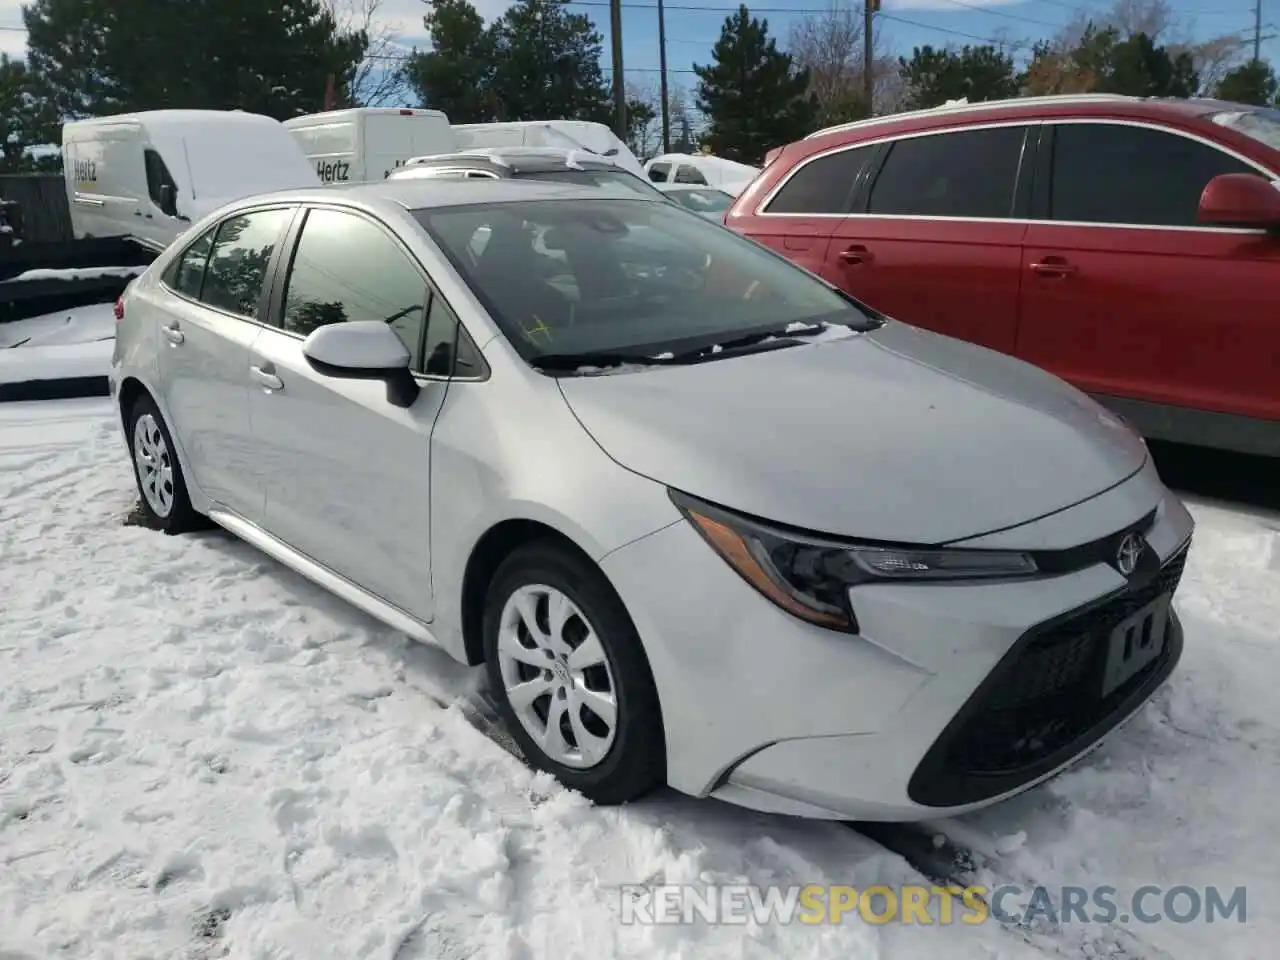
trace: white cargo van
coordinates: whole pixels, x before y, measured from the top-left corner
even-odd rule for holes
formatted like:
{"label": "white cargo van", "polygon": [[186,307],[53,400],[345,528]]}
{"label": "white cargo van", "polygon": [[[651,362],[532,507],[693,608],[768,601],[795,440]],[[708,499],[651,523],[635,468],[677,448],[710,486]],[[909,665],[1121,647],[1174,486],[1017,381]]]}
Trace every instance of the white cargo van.
{"label": "white cargo van", "polygon": [[453,125],[452,130],[459,150],[514,146],[547,147],[566,149],[583,149],[609,158],[616,164],[641,177],[645,177],[645,171],[633,153],[608,126],[598,122],[562,120],[542,120]]}
{"label": "white cargo van", "polygon": [[196,220],[229,201],[258,193],[316,185],[318,180],[297,143],[278,121],[266,116],[235,111],[197,110],[158,110],[68,122],[62,128],[62,156],[73,229],[76,238],[125,236],[160,251]]}
{"label": "white cargo van", "polygon": [[294,137],[313,166],[317,176],[323,183],[364,182],[387,178],[392,170],[412,156],[453,151],[455,147],[447,116],[438,110],[399,108],[351,108],[301,116],[285,121],[283,125]]}

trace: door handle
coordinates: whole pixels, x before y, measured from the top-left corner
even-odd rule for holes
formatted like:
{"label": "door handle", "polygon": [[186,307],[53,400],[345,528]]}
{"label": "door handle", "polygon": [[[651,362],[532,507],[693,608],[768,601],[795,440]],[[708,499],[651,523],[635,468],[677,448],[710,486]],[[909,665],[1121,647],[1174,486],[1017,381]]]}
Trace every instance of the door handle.
{"label": "door handle", "polygon": [[1063,259],[1054,257],[1049,257],[1042,261],[1033,262],[1029,266],[1032,271],[1043,276],[1063,278],[1077,273],[1077,268]]}
{"label": "door handle", "polygon": [[254,365],[250,367],[251,374],[256,382],[268,390],[278,391],[283,389],[283,383],[276,375],[263,367]]}
{"label": "door handle", "polygon": [[853,245],[838,253],[839,259],[846,263],[855,264],[868,262],[873,259],[873,255],[869,249],[862,245]]}
{"label": "door handle", "polygon": [[162,331],[171,344],[175,346],[184,342],[185,336],[176,323],[161,327]]}

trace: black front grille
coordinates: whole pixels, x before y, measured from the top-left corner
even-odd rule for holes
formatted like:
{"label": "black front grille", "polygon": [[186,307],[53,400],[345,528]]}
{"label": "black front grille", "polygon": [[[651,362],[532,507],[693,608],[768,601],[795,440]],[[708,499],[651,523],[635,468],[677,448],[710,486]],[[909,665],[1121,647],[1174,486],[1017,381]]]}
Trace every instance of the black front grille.
{"label": "black front grille", "polygon": [[1163,652],[1122,685],[1103,697],[1102,686],[1110,635],[1115,627],[1163,595],[1171,596],[1180,583],[1188,552],[1185,546],[1149,578],[1099,602],[1033,628],[1018,641],[943,732],[914,773],[907,792],[914,801],[923,805],[950,806],[979,801],[1010,790],[1056,767],[1098,739],[1168,676],[1181,653],[1181,629],[1174,614],[1170,612]]}

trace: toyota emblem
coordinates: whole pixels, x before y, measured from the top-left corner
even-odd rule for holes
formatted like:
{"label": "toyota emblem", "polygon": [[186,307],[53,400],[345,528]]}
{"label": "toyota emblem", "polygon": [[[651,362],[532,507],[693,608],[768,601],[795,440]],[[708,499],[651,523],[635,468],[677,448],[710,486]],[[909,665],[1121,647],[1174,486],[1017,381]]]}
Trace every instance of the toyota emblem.
{"label": "toyota emblem", "polygon": [[1129,533],[1120,542],[1116,555],[1116,566],[1120,573],[1127,577],[1133,573],[1143,552],[1143,541],[1136,533]]}

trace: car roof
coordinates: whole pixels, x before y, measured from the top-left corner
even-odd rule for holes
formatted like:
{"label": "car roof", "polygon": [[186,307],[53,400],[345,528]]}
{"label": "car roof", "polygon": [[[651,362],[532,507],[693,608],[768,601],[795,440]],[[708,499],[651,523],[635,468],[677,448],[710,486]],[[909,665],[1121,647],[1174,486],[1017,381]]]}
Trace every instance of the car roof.
{"label": "car roof", "polygon": [[966,103],[951,103],[941,106],[870,118],[820,129],[805,137],[802,143],[827,138],[845,140],[852,134],[866,133],[867,137],[883,136],[946,125],[1058,117],[1103,117],[1144,119],[1189,120],[1218,110],[1240,106],[1206,98],[1156,98],[1111,94],[1066,94]]}
{"label": "car roof", "polygon": [[542,181],[529,179],[471,180],[389,178],[365,183],[351,183],[295,189],[245,198],[240,204],[247,205],[268,199],[272,202],[322,203],[340,198],[356,204],[374,205],[390,202],[410,211],[477,204],[545,200],[621,199],[646,201],[629,189],[558,181]]}

